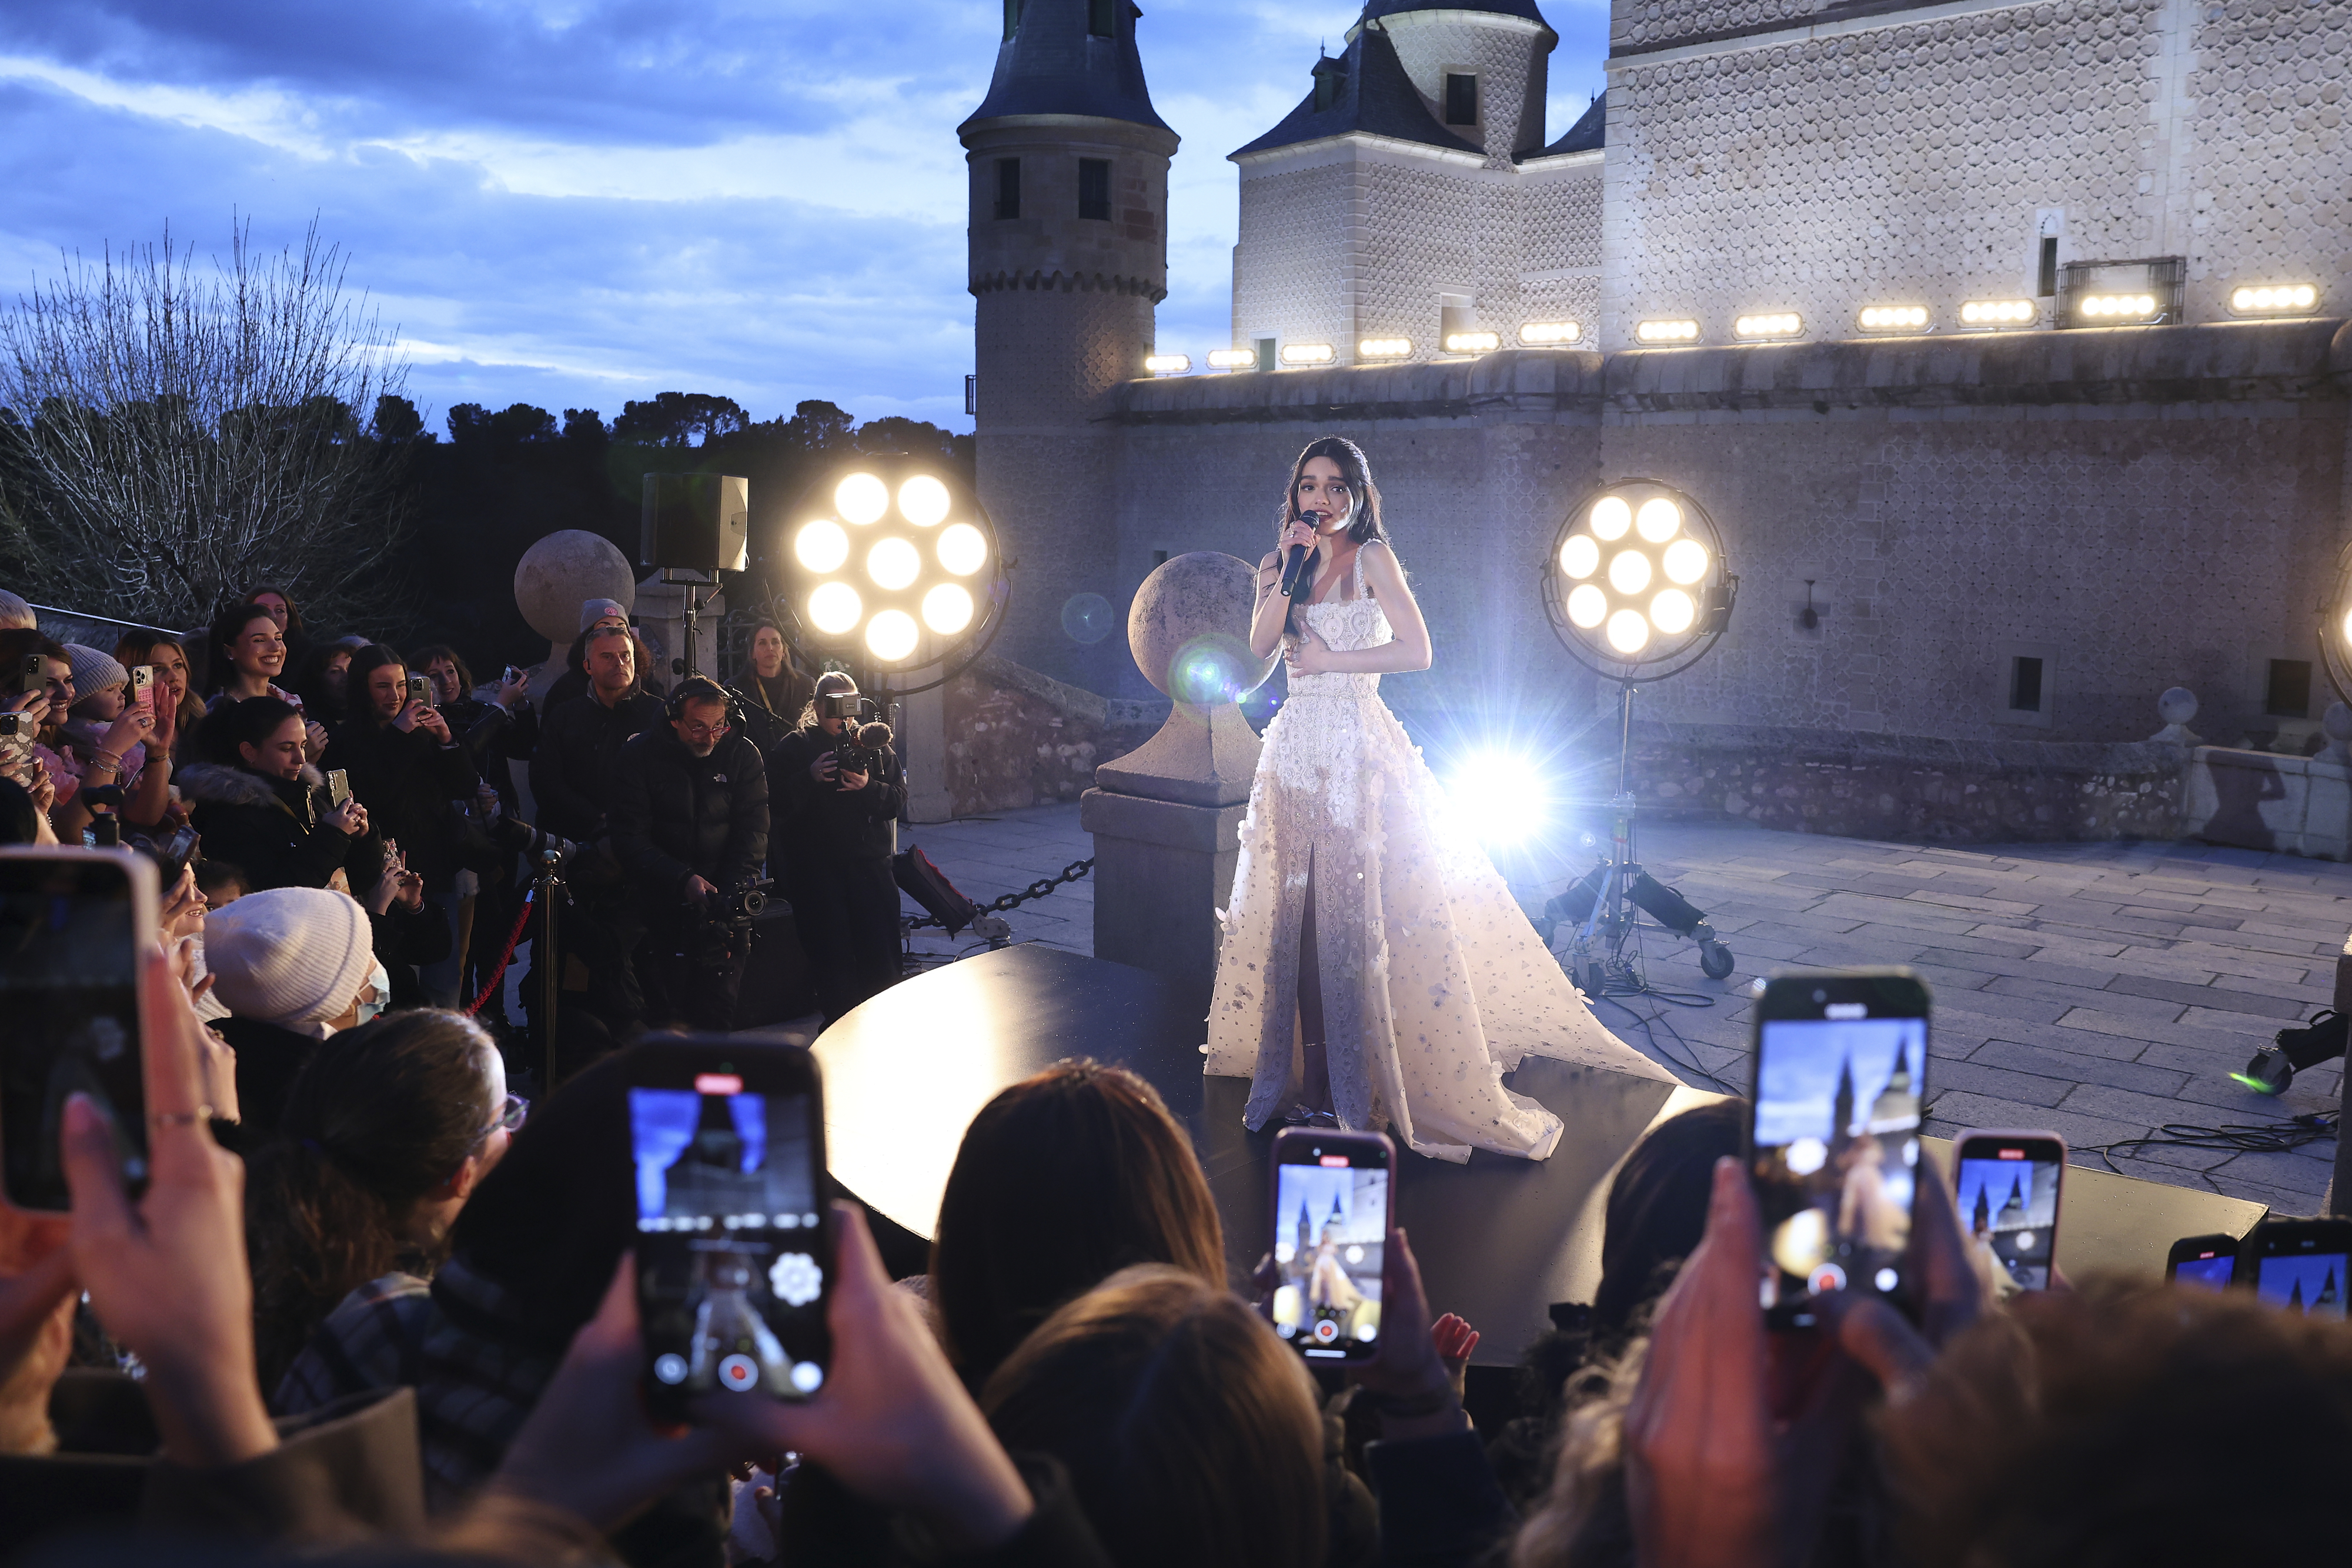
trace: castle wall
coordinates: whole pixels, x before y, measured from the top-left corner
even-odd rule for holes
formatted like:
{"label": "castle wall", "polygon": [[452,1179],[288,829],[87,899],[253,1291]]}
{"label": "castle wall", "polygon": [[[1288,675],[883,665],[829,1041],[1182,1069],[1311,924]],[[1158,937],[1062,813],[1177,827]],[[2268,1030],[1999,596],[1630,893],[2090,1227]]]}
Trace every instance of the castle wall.
{"label": "castle wall", "polygon": [[[2313,601],[2344,541],[2352,333],[2334,321],[2026,334],[1991,340],[1599,354],[1529,350],[1453,364],[1135,382],[1121,390],[1118,576],[1129,594],[1160,551],[1216,548],[1254,560],[1266,549],[1286,465],[1307,438],[1335,429],[1364,444],[1436,643],[1436,669],[1387,683],[1396,706],[1425,712],[1479,705],[1542,724],[1590,715],[1595,688],[1561,651],[1542,614],[1536,576],[1563,513],[1605,476],[1660,477],[1687,489],[1715,516],[1742,588],[1728,635],[1694,671],[1644,691],[1643,713],[1662,722],[1990,742],[2133,742],[2154,731],[2157,694],[2187,684],[2206,704],[2196,727],[2224,744],[2260,729],[2270,659],[2311,659]],[[2047,724],[2011,725],[2001,685],[2016,654],[2046,660]],[[1820,626],[1799,626],[1809,578]]]}
{"label": "castle wall", "polygon": [[1381,21],[1409,77],[1435,116],[1442,120],[1444,77],[1452,72],[1471,72],[1480,78],[1480,124],[1476,128],[1455,126],[1448,128],[1486,150],[1489,168],[1507,169],[1515,153],[1524,154],[1543,146],[1543,110],[1548,79],[1549,32],[1531,22],[1511,16],[1438,10],[1396,14]]}
{"label": "castle wall", "polygon": [[2342,177],[2341,78],[2352,58],[2352,18],[2342,6],[2253,0],[2212,8],[2181,0],[2055,0],[2015,5],[1944,5],[1704,41],[1709,30],[1769,25],[1781,8],[1771,2],[1660,5],[1619,0],[1612,26],[1601,346],[1629,344],[1634,321],[1652,316],[1696,316],[1706,340],[1727,341],[1734,315],[1759,309],[1798,309],[1817,339],[1852,336],[1857,312],[1868,304],[1925,304],[1948,332],[1965,299],[2034,295],[2042,235],[2055,234],[2062,261],[2184,255],[2189,259],[2184,320],[2222,319],[2230,288],[2243,282],[2314,281],[2340,288],[2352,263],[2352,194]]}
{"label": "castle wall", "polygon": [[1503,331],[1506,347],[1517,343],[1513,334],[1520,322],[1577,321],[1583,329],[1586,342],[1596,341],[1602,267],[1603,157],[1598,151],[1532,161],[1522,169],[1519,201],[1522,240],[1517,319]]}

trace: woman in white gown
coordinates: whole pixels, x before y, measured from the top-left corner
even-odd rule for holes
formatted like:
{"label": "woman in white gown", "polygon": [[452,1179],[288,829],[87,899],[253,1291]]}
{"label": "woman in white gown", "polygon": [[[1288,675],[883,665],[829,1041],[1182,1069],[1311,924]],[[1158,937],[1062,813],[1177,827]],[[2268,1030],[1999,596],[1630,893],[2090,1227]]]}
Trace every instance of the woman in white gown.
{"label": "woman in white gown", "polygon": [[[1276,551],[1262,561],[1251,644],[1258,657],[1285,643],[1290,695],[1264,737],[1223,930],[1206,1051],[1208,1074],[1252,1078],[1245,1124],[1328,1111],[1347,1129],[1389,1125],[1416,1152],[1460,1163],[1475,1146],[1536,1160],[1549,1156],[1562,1134],[1559,1119],[1500,1082],[1529,1052],[1671,1082],[1673,1078],[1600,1025],[1537,935],[1377,691],[1381,674],[1429,668],[1430,634],[1380,525],[1379,497],[1358,447],[1329,435],[1308,444],[1293,468]],[[1280,565],[1294,544],[1315,551],[1293,601],[1279,595]]]}

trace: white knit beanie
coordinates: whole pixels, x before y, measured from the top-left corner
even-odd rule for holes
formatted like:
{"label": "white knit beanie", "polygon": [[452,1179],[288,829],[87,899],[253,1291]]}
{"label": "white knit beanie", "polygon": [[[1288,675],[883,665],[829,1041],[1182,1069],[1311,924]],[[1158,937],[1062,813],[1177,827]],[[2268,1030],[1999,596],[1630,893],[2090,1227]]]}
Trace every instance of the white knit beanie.
{"label": "white knit beanie", "polygon": [[115,685],[128,685],[129,673],[121,663],[101,650],[78,643],[68,643],[62,644],[68,655],[76,700],[87,698]]}
{"label": "white knit beanie", "polygon": [[247,894],[205,918],[205,961],[215,977],[215,991],[235,1017],[264,1022],[319,1039],[330,1033],[326,1024],[348,1011],[375,965],[371,925],[364,909],[349,895],[328,889],[285,887]]}

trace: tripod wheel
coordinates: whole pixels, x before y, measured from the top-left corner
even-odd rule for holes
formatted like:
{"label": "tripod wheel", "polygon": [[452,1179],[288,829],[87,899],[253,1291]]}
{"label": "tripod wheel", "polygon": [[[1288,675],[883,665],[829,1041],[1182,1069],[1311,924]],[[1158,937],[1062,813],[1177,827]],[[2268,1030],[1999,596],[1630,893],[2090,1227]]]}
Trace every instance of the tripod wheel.
{"label": "tripod wheel", "polygon": [[1721,979],[1728,976],[1735,967],[1735,956],[1727,946],[1718,943],[1703,944],[1701,950],[1701,966],[1703,973],[1709,978]]}

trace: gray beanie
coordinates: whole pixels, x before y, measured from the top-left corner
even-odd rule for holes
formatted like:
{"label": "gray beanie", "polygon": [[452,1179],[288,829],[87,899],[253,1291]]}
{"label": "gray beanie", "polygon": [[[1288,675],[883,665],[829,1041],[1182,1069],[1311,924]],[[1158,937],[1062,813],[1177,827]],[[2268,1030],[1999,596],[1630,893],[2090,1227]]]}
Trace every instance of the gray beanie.
{"label": "gray beanie", "polygon": [[0,630],[37,629],[37,619],[28,603],[20,596],[5,591],[0,591]]}
{"label": "gray beanie", "polygon": [[592,599],[583,601],[580,619],[580,631],[584,633],[599,621],[609,618],[616,619],[625,623],[628,617],[627,608],[611,599]]}
{"label": "gray beanie", "polygon": [[205,961],[215,978],[215,993],[236,1017],[265,1022],[318,1039],[328,1035],[327,1024],[348,1011],[371,976],[375,963],[371,924],[363,908],[349,895],[328,889],[287,886],[247,894],[205,919]]}
{"label": "gray beanie", "polygon": [[62,644],[68,653],[76,700],[87,698],[115,685],[127,685],[130,676],[125,667],[110,654],[87,645],[68,643]]}

